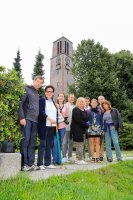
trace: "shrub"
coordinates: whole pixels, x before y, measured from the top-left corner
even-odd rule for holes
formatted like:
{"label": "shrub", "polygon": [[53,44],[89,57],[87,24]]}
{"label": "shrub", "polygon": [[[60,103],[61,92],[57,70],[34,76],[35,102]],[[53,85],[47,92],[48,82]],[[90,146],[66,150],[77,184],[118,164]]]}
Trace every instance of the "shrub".
{"label": "shrub", "polygon": [[21,134],[20,127],[18,120],[18,110],[20,97],[24,92],[24,87],[23,80],[22,78],[17,76],[17,74],[15,70],[8,70],[1,66],[0,67],[0,141],[2,142],[6,139],[7,139],[13,142],[16,148],[20,147],[19,146],[19,143],[21,138]]}
{"label": "shrub", "polygon": [[133,148],[133,124],[124,123],[123,126],[123,130],[120,134],[119,132],[119,137],[121,149],[126,150],[132,150]]}

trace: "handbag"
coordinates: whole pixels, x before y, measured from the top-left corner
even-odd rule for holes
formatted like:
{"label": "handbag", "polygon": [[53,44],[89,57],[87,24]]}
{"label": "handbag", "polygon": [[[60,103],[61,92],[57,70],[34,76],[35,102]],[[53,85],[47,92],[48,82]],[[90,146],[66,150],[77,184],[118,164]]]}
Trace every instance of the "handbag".
{"label": "handbag", "polygon": [[15,151],[13,143],[11,141],[5,140],[2,145],[2,147],[1,152],[6,153],[14,153]]}

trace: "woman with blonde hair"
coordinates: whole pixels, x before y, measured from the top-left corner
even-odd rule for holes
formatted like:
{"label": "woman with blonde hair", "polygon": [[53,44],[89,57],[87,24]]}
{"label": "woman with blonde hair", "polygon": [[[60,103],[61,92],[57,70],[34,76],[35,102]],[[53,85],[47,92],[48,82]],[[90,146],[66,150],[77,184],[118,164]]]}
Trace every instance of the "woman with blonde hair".
{"label": "woman with blonde hair", "polygon": [[[68,124],[67,119],[67,109],[64,104],[65,98],[64,94],[63,93],[59,93],[57,99],[57,103],[56,105],[58,109],[58,121],[57,119],[58,125],[59,135],[60,145],[62,149],[62,144],[65,133],[67,122]],[[54,144],[52,153],[53,155],[53,164],[62,164],[60,163],[59,162],[58,146],[57,142],[56,137],[56,136],[54,136]]]}
{"label": "woman with blonde hair", "polygon": [[71,126],[70,135],[74,142],[76,146],[76,163],[79,164],[87,164],[83,159],[84,142],[84,135],[86,132],[86,130],[89,126],[87,122],[88,122],[88,118],[87,113],[84,108],[85,106],[85,99],[83,97],[79,97],[77,100],[76,105],[72,112],[72,121]]}
{"label": "woman with blonde hair", "polygon": [[104,126],[105,136],[106,148],[107,160],[108,162],[112,162],[112,157],[111,142],[111,138],[112,140],[115,148],[116,154],[116,156],[118,161],[121,160],[121,155],[119,143],[118,138],[118,130],[119,132],[122,128],[122,121],[121,116],[119,112],[116,108],[112,108],[110,102],[106,100],[102,103],[103,108],[105,111],[103,116]]}

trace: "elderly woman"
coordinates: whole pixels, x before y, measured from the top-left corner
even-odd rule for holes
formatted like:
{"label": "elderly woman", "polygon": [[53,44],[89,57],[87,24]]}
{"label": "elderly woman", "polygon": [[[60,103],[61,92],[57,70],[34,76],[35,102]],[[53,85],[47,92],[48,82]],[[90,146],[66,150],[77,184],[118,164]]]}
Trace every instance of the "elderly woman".
{"label": "elderly woman", "polygon": [[84,136],[86,132],[86,130],[89,126],[87,122],[88,122],[88,117],[87,113],[84,108],[85,106],[85,99],[83,97],[79,97],[77,100],[76,105],[72,112],[72,121],[71,126],[70,135],[74,142],[76,146],[76,163],[79,164],[87,164],[83,159],[84,142]]}
{"label": "elderly woman", "polygon": [[[53,100],[54,91],[55,91],[54,87],[51,85],[49,85],[45,87],[45,97],[41,98],[39,101],[39,109],[38,128],[38,133],[40,141],[40,143],[38,149],[38,162],[37,160],[38,169],[42,170],[46,168],[54,169],[56,167],[51,164],[51,154],[54,142],[54,136],[56,133],[57,114],[57,109],[55,104]],[[44,165],[45,163],[45,167]]]}
{"label": "elderly woman", "polygon": [[111,139],[112,139],[114,147],[115,147],[116,155],[118,161],[121,160],[121,155],[119,143],[118,138],[118,130],[119,132],[122,128],[122,121],[121,116],[119,112],[116,108],[111,108],[111,105],[109,101],[105,100],[102,104],[103,108],[105,111],[103,116],[104,126],[105,136],[106,148],[107,160],[108,162],[112,162],[112,156],[111,143]]}

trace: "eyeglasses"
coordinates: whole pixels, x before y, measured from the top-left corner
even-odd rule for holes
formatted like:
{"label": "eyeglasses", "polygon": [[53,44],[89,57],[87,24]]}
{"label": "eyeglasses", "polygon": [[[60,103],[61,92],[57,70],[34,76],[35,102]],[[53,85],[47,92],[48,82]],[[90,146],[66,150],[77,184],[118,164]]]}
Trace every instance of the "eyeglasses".
{"label": "eyeglasses", "polygon": [[44,91],[47,93],[53,93],[53,91]]}

